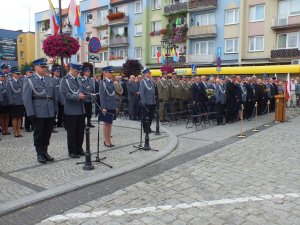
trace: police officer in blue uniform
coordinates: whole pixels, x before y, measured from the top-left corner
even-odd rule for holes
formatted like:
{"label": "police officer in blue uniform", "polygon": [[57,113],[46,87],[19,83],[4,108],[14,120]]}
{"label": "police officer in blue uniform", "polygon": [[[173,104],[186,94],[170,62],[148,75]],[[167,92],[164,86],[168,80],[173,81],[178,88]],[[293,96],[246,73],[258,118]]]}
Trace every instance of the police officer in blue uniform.
{"label": "police officer in blue uniform", "polygon": [[[141,112],[143,123],[144,132],[146,132],[146,128],[147,130],[148,128],[151,133],[151,125],[156,104],[155,95],[155,86],[153,82],[151,80],[151,72],[149,68],[147,68],[142,71],[142,73],[144,77],[143,79],[140,83],[139,89],[140,95],[141,105]],[[147,116],[150,120],[150,126],[147,127],[146,120]]]}
{"label": "police officer in blue uniform", "polygon": [[40,163],[46,163],[46,161],[52,161],[55,159],[48,154],[48,147],[51,136],[52,129],[53,129],[55,113],[57,112],[57,101],[58,97],[53,84],[53,80],[51,78],[44,76],[47,72],[47,63],[45,58],[41,58],[34,61],[33,62],[35,72],[33,76],[28,78],[24,80],[23,91],[23,100],[27,115],[31,120],[33,124],[34,134],[33,132],[34,141],[34,145],[36,149],[37,155],[37,161]]}
{"label": "police officer in blue uniform", "polygon": [[[83,88],[83,93],[87,95],[90,95],[95,93],[95,87],[94,82],[90,77],[91,72],[89,66],[87,66],[82,68],[82,75],[81,81]],[[92,127],[92,128],[95,127],[91,122],[92,112],[92,98],[85,98],[84,101],[85,110],[86,114],[87,122],[87,126]]]}
{"label": "police officer in blue uniform", "polygon": [[81,82],[78,77],[82,68],[82,64],[73,63],[69,63],[70,68],[69,72],[62,80],[60,86],[60,90],[63,97],[64,105],[65,123],[65,127],[67,131],[67,141],[69,156],[72,158],[78,158],[82,155],[83,157],[85,154],[82,148],[84,137],[85,120],[85,116],[84,99],[90,97],[83,93],[83,88]]}
{"label": "police officer in blue uniform", "polygon": [[[103,113],[108,113],[112,114],[114,120],[115,118],[116,120],[116,110],[117,106],[115,96],[115,90],[113,82],[113,70],[111,66],[110,66],[103,68],[103,76],[104,76],[103,80],[100,84],[99,91],[101,108]],[[112,144],[111,140],[111,136],[112,124],[108,123],[109,122],[104,122],[103,130],[104,134],[104,145],[107,147],[113,147],[116,146]]]}
{"label": "police officer in blue uniform", "polygon": [[7,93],[7,75],[2,72],[0,74],[0,91],[2,96],[2,100],[0,103],[0,125],[2,130],[2,134],[5,135],[9,135],[12,133],[8,132],[9,116],[9,103]]}
{"label": "police officer in blue uniform", "polygon": [[21,126],[23,117],[25,113],[25,111],[22,98],[23,80],[21,77],[21,73],[18,67],[14,67],[12,68],[11,69],[12,78],[7,84],[7,94],[9,102],[10,107],[9,108],[10,112],[10,116],[12,119],[12,123],[14,134],[15,137],[20,138],[18,137],[23,137],[21,134]]}

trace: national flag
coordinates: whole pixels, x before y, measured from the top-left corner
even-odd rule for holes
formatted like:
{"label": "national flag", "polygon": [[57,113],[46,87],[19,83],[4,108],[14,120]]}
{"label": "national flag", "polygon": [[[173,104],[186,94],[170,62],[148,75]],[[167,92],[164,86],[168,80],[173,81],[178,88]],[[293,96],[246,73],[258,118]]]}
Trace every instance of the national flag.
{"label": "national flag", "polygon": [[178,62],[178,57],[174,48],[174,46],[171,51],[171,56],[173,57],[173,61],[176,62]]}
{"label": "national flag", "polygon": [[166,52],[162,51],[161,61],[162,65],[166,64],[165,53]]}
{"label": "national flag", "polygon": [[70,3],[68,13],[68,17],[70,22],[72,26],[76,26],[79,27],[80,25],[79,13],[77,3],[76,5],[76,0],[71,0]]}
{"label": "national flag", "polygon": [[48,0],[49,5],[49,9],[50,25],[52,32],[53,35],[57,35],[59,28],[59,20],[58,16],[55,11],[54,7],[51,1],[52,0]]}
{"label": "national flag", "polygon": [[157,58],[159,64],[160,61],[161,53],[158,51],[157,54]]}
{"label": "national flag", "polygon": [[285,85],[285,91],[286,89],[285,93],[286,101],[288,102],[290,100],[291,94],[291,84],[290,77],[290,73],[287,74],[287,79]]}
{"label": "national flag", "polygon": [[81,15],[81,13],[79,8],[77,5],[77,9],[79,20],[79,26],[77,26],[77,30],[79,37],[81,37],[82,40],[84,40],[84,34],[86,31],[86,30],[83,18]]}

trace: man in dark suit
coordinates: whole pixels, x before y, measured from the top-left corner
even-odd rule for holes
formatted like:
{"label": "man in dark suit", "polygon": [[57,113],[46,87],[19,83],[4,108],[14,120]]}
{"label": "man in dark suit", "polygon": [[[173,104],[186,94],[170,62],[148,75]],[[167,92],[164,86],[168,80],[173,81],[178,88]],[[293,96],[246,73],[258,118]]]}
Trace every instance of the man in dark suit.
{"label": "man in dark suit", "polygon": [[229,78],[228,79],[226,83],[226,107],[227,109],[226,122],[231,123],[235,121],[237,117],[237,110],[236,112],[237,106],[238,91],[237,87],[235,83],[236,80],[236,76],[234,75]]}
{"label": "man in dark suit", "polygon": [[246,102],[244,103],[245,105],[245,119],[250,120],[251,120],[252,116],[253,116],[253,112],[255,103],[255,91],[253,83],[253,78],[251,77],[247,77],[246,79],[245,86],[247,93]]}
{"label": "man in dark suit", "polygon": [[200,104],[201,99],[200,90],[200,77],[196,76],[194,78],[194,82],[191,86],[191,102],[193,106],[193,114],[197,114],[200,113],[200,109],[198,107]]}
{"label": "man in dark suit", "polygon": [[128,101],[129,119],[132,120],[136,120],[138,119],[138,115],[139,109],[138,111],[139,105],[139,90],[138,83],[134,80],[136,79],[134,75],[131,75],[128,82],[127,83],[126,88],[127,86],[128,96]]}
{"label": "man in dark suit", "polygon": [[224,85],[225,79],[224,77],[219,78],[216,79],[215,92],[216,109],[217,115],[217,124],[220,125],[225,125],[224,121],[223,123],[225,105],[226,103],[226,97]]}

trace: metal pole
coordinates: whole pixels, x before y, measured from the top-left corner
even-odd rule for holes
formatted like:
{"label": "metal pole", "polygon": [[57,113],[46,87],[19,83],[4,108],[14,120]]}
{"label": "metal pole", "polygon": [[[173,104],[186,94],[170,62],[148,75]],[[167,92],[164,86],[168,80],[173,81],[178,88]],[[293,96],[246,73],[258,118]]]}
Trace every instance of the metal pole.
{"label": "metal pole", "polygon": [[[61,4],[61,0],[57,0],[59,1],[59,23],[60,31],[60,35],[62,35],[62,13]],[[64,70],[63,61],[63,57],[61,54],[60,58],[61,62],[61,77],[65,76],[64,75]]]}

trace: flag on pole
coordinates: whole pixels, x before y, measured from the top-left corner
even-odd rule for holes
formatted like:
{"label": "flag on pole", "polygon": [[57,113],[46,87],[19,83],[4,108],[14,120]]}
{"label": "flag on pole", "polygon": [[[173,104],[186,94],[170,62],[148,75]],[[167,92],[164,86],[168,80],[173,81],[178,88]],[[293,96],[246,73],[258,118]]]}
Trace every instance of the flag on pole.
{"label": "flag on pole", "polygon": [[160,62],[161,54],[158,50],[157,54],[157,58],[158,64]]}
{"label": "flag on pole", "polygon": [[80,25],[80,23],[78,11],[77,7],[76,0],[71,0],[69,5],[68,16],[70,22],[72,26],[76,26],[79,27]]}
{"label": "flag on pole", "polygon": [[161,61],[162,65],[165,65],[166,64],[165,53],[166,52],[162,51]]}
{"label": "flag on pole", "polygon": [[285,93],[286,101],[288,102],[290,100],[291,94],[291,84],[290,77],[290,73],[287,74],[287,79],[285,85],[285,91],[286,89]]}
{"label": "flag on pole", "polygon": [[171,56],[173,57],[173,61],[176,62],[178,62],[178,56],[177,58],[176,52],[174,48],[174,46],[171,51]]}
{"label": "flag on pole", "polygon": [[53,35],[57,35],[59,28],[59,20],[58,16],[55,11],[54,7],[51,1],[52,0],[48,0],[49,6],[50,25],[52,32]]}
{"label": "flag on pole", "polygon": [[81,37],[82,40],[84,40],[84,34],[86,31],[86,30],[83,18],[81,15],[81,13],[79,8],[77,5],[77,9],[79,20],[79,26],[77,26],[77,30],[79,37]]}

